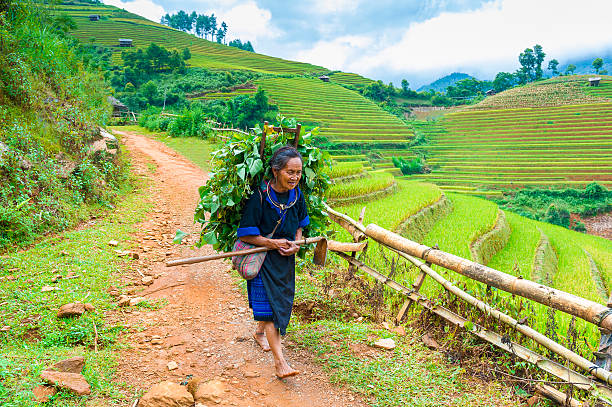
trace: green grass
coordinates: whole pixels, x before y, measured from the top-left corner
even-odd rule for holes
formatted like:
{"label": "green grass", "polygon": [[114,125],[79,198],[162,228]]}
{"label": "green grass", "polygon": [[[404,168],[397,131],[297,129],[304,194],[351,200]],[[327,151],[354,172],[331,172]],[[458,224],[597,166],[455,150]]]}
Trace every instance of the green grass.
{"label": "green grass", "polygon": [[[94,225],[52,236],[23,251],[8,254],[0,258],[0,286],[2,325],[10,326],[9,332],[0,332],[0,405],[8,407],[25,407],[39,405],[31,400],[31,389],[41,382],[38,376],[43,369],[60,360],[77,355],[84,355],[86,362],[83,374],[92,386],[92,396],[118,400],[121,396],[122,385],[112,381],[116,366],[117,350],[121,345],[118,341],[118,334],[123,330],[121,326],[106,323],[103,314],[116,308],[106,290],[111,285],[120,286],[118,270],[135,266],[130,261],[118,256],[107,242],[114,239],[120,242],[118,249],[128,249],[137,223],[143,219],[151,203],[143,189],[125,194],[113,213],[94,221]],[[74,319],[58,320],[55,315],[59,306],[78,300],[92,303],[97,310]],[[83,406],[85,399],[61,391],[49,405],[62,406]],[[61,279],[56,283],[51,282],[52,277],[59,274],[65,276],[70,272],[77,274],[77,279]],[[94,332],[93,323],[97,326],[99,353],[93,351]],[[60,291],[42,293],[41,288],[46,285],[58,287]],[[14,281],[8,280],[9,276],[15,277]]]}
{"label": "green grass", "polygon": [[329,175],[332,179],[337,178],[350,176],[359,174],[364,171],[363,162],[335,162],[329,171]]}
{"label": "green grass", "polygon": [[[473,385],[463,374],[464,370],[459,366],[449,364],[440,353],[427,350],[421,342],[416,332],[410,332],[403,338],[384,330],[376,329],[363,324],[334,321],[320,321],[309,324],[293,324],[290,328],[290,338],[298,347],[315,352],[317,362],[321,363],[329,374],[331,382],[346,386],[351,390],[363,396],[373,407],[410,406],[423,406],[512,405],[516,402],[510,393],[494,387],[483,391],[482,387]],[[372,350],[369,346],[379,338],[391,337],[396,341],[397,347],[391,351]]]}
{"label": "green grass", "polygon": [[372,172],[366,177],[353,180],[348,182],[335,184],[329,189],[328,194],[329,198],[347,198],[365,195],[388,188],[395,182],[394,178],[390,173],[384,172]]}

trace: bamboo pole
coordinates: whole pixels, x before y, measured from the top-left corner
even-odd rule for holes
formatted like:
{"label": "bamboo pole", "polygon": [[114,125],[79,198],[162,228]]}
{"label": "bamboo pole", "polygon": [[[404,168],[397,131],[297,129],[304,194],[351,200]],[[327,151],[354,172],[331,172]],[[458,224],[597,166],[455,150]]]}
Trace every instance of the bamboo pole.
{"label": "bamboo pole", "polygon": [[[335,253],[353,265],[389,287],[405,295],[410,299],[437,315],[451,323],[467,330],[473,334],[505,351],[513,354],[563,381],[570,382],[575,386],[583,390],[590,391],[595,388],[597,392],[608,399],[612,399],[612,389],[605,386],[591,379],[541,355],[515,342],[507,341],[499,334],[474,323],[469,323],[473,325],[470,331],[466,327],[469,321],[465,318],[433,302],[426,297],[404,286],[373,269],[361,262],[343,253]],[[603,401],[608,401],[604,398],[599,398]]]}
{"label": "bamboo pole", "polygon": [[330,240],[328,240],[328,250],[340,252],[360,252],[364,250],[367,245],[367,242],[363,241],[364,242],[354,243],[341,242]]}
{"label": "bamboo pole", "polygon": [[521,324],[515,319],[503,313],[484,302],[476,298],[454,285],[424,263],[402,252],[396,252],[401,256],[409,261],[422,271],[428,275],[441,285],[448,291],[487,314],[502,322],[535,341],[558,355],[559,355],[608,384],[612,384],[612,374],[608,371],[599,367],[593,363],[542,334],[527,325]]}
{"label": "bamboo pole", "polygon": [[366,239],[365,233],[365,228],[362,224],[357,224],[353,219],[344,214],[337,212],[327,205],[325,205],[325,209],[328,215],[333,221],[337,223],[351,234],[355,242],[360,242]]}
{"label": "bamboo pole", "polygon": [[422,259],[426,261],[457,272],[469,278],[517,295],[521,296],[586,320],[607,330],[612,332],[612,309],[577,296],[518,277],[513,276],[460,257],[411,241],[395,233],[386,230],[374,224],[369,224],[365,231],[366,235],[383,244],[394,249]]}
{"label": "bamboo pole", "polygon": [[542,384],[538,384],[536,387],[536,393],[544,396],[554,401],[560,405],[564,406],[575,407],[588,406],[588,404],[584,404],[574,398],[570,397],[568,401],[567,394],[560,391],[550,386]]}

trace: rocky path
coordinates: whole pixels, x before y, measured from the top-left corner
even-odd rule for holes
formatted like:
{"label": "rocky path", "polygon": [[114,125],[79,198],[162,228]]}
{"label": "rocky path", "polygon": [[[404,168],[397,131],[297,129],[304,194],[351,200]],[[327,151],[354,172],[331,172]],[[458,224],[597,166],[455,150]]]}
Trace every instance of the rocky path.
{"label": "rocky path", "polygon": [[170,244],[177,228],[193,233],[197,230],[193,223],[193,212],[198,199],[197,189],[206,181],[205,172],[161,143],[138,134],[117,132],[121,135],[130,152],[136,171],[152,174],[154,207],[147,220],[141,225],[135,241],[138,246],[133,249],[142,254],[132,271],[124,277],[130,294],[147,298],[152,303],[161,305],[148,308],[143,306],[124,308],[111,317],[128,327],[130,348],[122,352],[116,380],[134,385],[137,389],[147,390],[153,384],[166,380],[179,382],[191,375],[206,380],[217,379],[225,390],[217,401],[219,405],[252,406],[361,406],[366,404],[348,391],[332,386],[320,368],[312,363],[309,354],[289,347],[287,353],[289,362],[302,372],[298,377],[281,380],[275,378],[271,353],[262,352],[251,337],[255,326],[245,297],[241,294],[227,263],[218,261],[166,269],[164,263],[166,259],[211,254],[213,248],[191,249],[192,239],[179,246]]}

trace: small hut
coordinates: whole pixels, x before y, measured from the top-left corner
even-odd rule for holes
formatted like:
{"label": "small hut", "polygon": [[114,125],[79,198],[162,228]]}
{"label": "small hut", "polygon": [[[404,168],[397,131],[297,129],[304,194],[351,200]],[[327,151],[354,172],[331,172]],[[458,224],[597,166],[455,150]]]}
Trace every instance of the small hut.
{"label": "small hut", "polygon": [[112,117],[123,117],[129,114],[129,108],[113,96],[108,96],[107,100],[111,104],[113,108],[113,112]]}
{"label": "small hut", "polygon": [[99,21],[100,19],[100,15],[94,14],[90,15],[88,17],[90,21]]}
{"label": "small hut", "polygon": [[588,79],[590,87],[591,86],[599,86],[601,79],[601,77],[593,77]]}
{"label": "small hut", "polygon": [[122,47],[132,47],[133,45],[133,40],[131,39],[125,39],[119,38],[119,46]]}
{"label": "small hut", "polygon": [[491,90],[488,90],[485,92],[486,96],[491,96],[496,94],[495,90],[493,89],[489,89]]}
{"label": "small hut", "polygon": [[324,82],[330,82],[330,80],[329,76],[323,75],[319,76],[318,79],[322,80]]}

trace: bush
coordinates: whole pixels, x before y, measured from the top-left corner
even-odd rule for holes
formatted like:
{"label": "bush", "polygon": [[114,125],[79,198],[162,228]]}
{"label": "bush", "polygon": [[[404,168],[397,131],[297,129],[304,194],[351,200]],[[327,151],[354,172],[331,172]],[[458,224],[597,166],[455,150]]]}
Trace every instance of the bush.
{"label": "bush", "polygon": [[543,220],[549,223],[561,226],[568,228],[570,223],[570,212],[565,208],[561,207],[556,204],[551,204],[547,209],[545,214]]}
{"label": "bush", "polygon": [[392,161],[395,167],[400,169],[403,175],[417,174],[430,172],[426,164],[424,158],[418,157],[409,161],[403,158],[399,157],[392,157]]}

